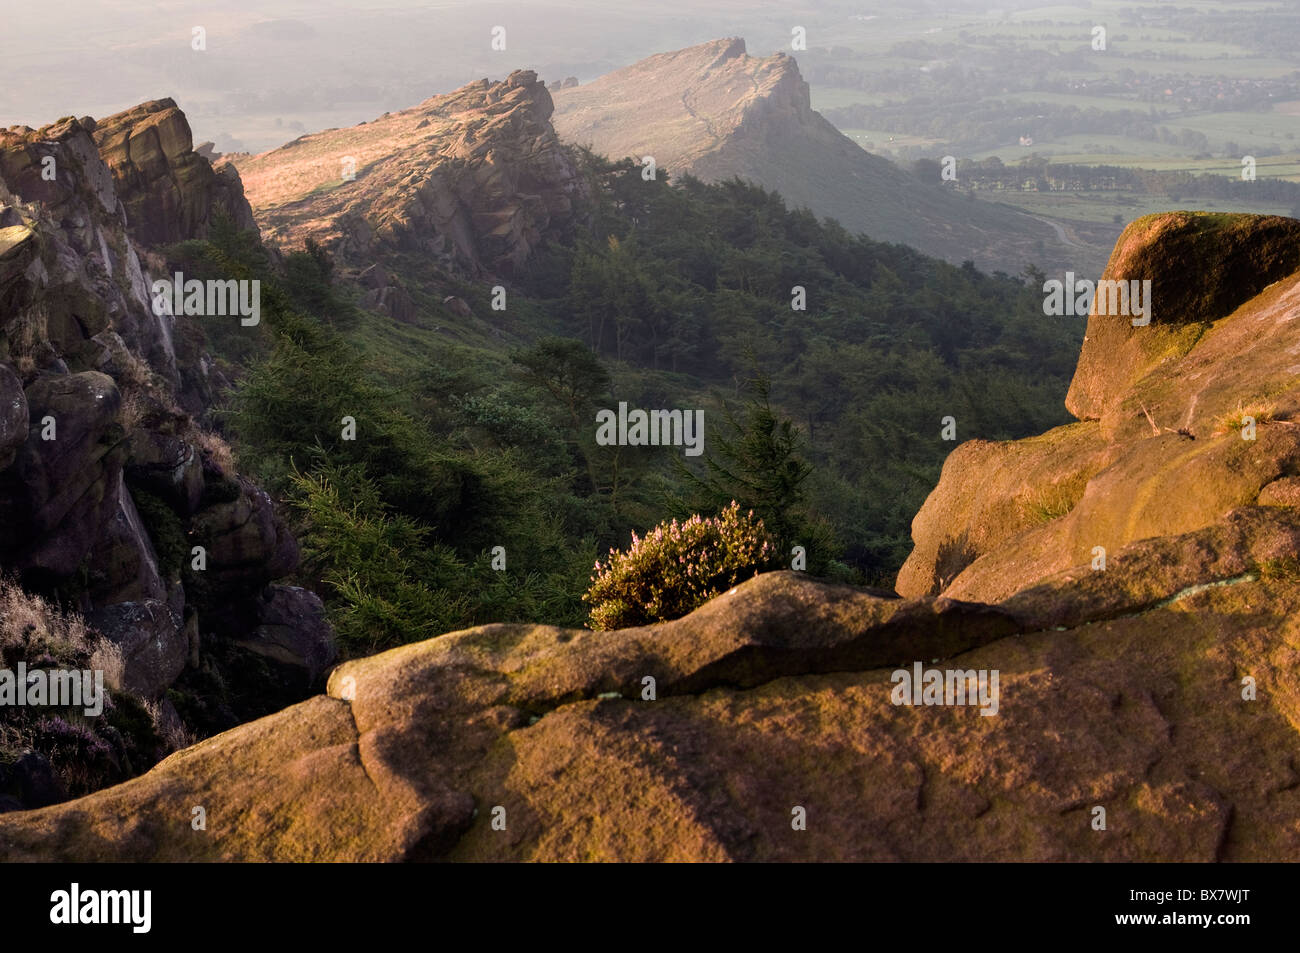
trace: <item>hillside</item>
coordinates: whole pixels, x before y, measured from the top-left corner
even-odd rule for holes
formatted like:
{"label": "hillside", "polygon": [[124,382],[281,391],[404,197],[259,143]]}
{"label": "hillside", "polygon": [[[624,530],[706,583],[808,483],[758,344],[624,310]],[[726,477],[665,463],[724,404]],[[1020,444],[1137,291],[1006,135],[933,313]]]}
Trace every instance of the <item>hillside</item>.
{"label": "hillside", "polygon": [[[361,358],[356,376],[393,393],[381,403],[420,431],[427,466],[453,466],[437,499],[422,498],[415,469],[399,478],[385,472],[394,460],[367,441],[339,443],[331,413],[357,415],[360,397],[338,395],[329,409],[303,405],[297,394],[341,387],[308,375],[309,356],[298,351],[265,373],[247,353],[219,353],[251,371],[241,437],[248,455],[288,478],[286,460],[318,459],[317,446],[403,491],[382,501],[421,523],[468,565],[482,559],[481,546],[512,545],[539,558],[534,569],[566,573],[569,591],[553,601],[570,609],[545,621],[578,622],[581,553],[620,545],[662,519],[729,502],[698,499],[664,454],[602,451],[580,420],[602,406],[668,400],[700,408],[721,427],[724,399],[743,381],[767,377],[779,412],[802,427],[814,472],[801,525],[812,539],[819,569],[841,561],[847,577],[877,583],[894,576],[907,551],[907,520],[932,486],[948,446],[935,438],[936,422],[955,414],[965,434],[997,439],[1023,436],[1058,423],[1082,322],[1042,320],[1040,299],[1023,280],[953,266],[906,247],[852,236],[752,185],[644,179],[637,165],[564,145],[551,126],[551,92],[528,71],[482,82],[356,127],[313,134],[264,155],[225,157],[217,165],[237,168],[266,243],[331,287],[303,307],[337,331],[339,350]],[[552,336],[585,345],[609,385],[561,398],[513,357]],[[482,481],[511,483],[537,488],[539,508],[562,508],[565,545],[540,548],[520,536],[516,523],[487,517]],[[353,317],[344,320],[324,298],[351,300]],[[354,181],[337,178],[347,157],[357,162]],[[324,259],[301,260],[309,240]],[[801,310],[790,299],[796,286],[807,294]],[[511,457],[484,468],[487,451]],[[879,462],[867,472],[858,464],[864,455]]]}
{"label": "hillside", "polygon": [[[607,633],[533,625],[487,625],[349,662],[332,672],[327,693],[174,755],[144,777],[67,804],[0,818],[0,858],[135,860],[821,860],[1282,861],[1300,851],[1297,769],[1300,528],[1296,296],[1300,292],[1299,221],[1173,213],[1133,223],[1118,243],[1108,273],[1147,276],[1173,293],[1145,329],[1093,313],[1069,402],[1078,422],[1021,442],[962,444],[915,522],[916,551],[896,584],[904,599],[782,572],[760,575],[674,623]],[[915,665],[1001,673],[998,710],[897,704],[893,671]],[[197,837],[184,821],[191,803],[221,804],[221,820]],[[806,810],[806,831],[791,827],[794,809]]]}
{"label": "hillside", "polygon": [[804,207],[878,241],[903,243],[954,263],[970,259],[982,268],[1017,273],[1027,265],[1085,271],[1102,267],[1089,250],[1066,243],[1049,224],[1011,209],[960,195],[937,179],[925,182],[884,158],[866,152],[810,107],[809,89],[794,58],[779,53],[766,58],[747,55],[744,39],[730,38],[654,56],[580,86],[551,90],[556,105],[553,123],[561,138],[615,158],[653,156],[658,167],[673,175],[690,174],[712,183],[738,176],[780,193],[790,207]]}
{"label": "hillside", "polygon": [[547,231],[572,224],[575,203],[585,196],[585,185],[549,124],[553,104],[546,88],[531,71],[515,71],[503,84],[482,80],[400,112],[388,113],[369,123],[307,135],[260,156],[232,156],[266,240],[275,245],[302,246],[310,237],[346,262],[371,261],[381,250],[418,252],[446,268],[474,275],[509,275],[523,265]]}

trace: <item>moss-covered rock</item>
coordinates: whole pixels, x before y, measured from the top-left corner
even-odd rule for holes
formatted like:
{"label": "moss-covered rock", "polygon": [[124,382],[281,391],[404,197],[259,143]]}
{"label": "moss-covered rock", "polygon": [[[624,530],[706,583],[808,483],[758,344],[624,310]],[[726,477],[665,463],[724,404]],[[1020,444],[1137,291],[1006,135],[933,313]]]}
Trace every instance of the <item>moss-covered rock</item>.
{"label": "moss-covered rock", "polygon": [[1102,279],[1151,281],[1151,324],[1135,328],[1129,316],[1104,314],[1095,301],[1076,373],[1066,400],[1067,409],[1079,419],[1098,419],[1127,394],[1131,385],[1161,361],[1185,355],[1208,325],[1225,317],[1274,282],[1293,274],[1300,266],[1300,221],[1274,216],[1172,212],[1141,217],[1130,224],[1118,240]]}

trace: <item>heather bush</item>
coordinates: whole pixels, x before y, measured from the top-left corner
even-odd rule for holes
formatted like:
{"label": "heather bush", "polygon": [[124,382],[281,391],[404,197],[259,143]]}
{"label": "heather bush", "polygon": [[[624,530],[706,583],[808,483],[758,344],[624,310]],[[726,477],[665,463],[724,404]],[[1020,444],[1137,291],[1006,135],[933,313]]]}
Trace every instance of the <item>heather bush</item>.
{"label": "heather bush", "polygon": [[665,621],[684,616],[714,596],[774,565],[776,554],[775,543],[761,521],[750,511],[743,514],[734,501],[716,517],[707,519],[697,515],[681,523],[676,520],[657,526],[642,539],[634,534],[628,552],[611,550],[608,563],[596,562],[591,588],[582,598],[591,605],[590,619],[593,629],[608,630]]}

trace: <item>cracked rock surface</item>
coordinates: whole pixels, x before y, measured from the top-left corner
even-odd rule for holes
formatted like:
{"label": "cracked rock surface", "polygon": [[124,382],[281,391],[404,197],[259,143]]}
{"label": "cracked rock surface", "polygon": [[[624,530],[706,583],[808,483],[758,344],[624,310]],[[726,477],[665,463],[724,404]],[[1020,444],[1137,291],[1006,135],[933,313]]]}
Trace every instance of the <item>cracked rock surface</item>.
{"label": "cracked rock surface", "polygon": [[[1300,697],[1294,677],[1300,652],[1300,596],[1294,582],[1256,577],[1205,588],[1152,608],[1152,592],[1097,600],[1110,620],[1037,630],[1031,599],[1013,613],[946,600],[888,600],[783,572],[759,576],[676,623],[606,634],[522,625],[488,626],[393,650],[337,668],[324,695],[176,753],[145,776],[68,804],[0,818],[0,859],[415,860],[977,860],[1251,860],[1292,858],[1300,848]],[[961,669],[1000,670],[1000,712],[985,718],[973,707],[910,707],[891,704],[891,673],[898,664],[939,658]],[[1249,673],[1260,687],[1256,702],[1242,701],[1240,679]],[[796,805],[807,810],[808,830],[794,832],[789,821]],[[207,810],[208,830],[191,830],[192,807]],[[1093,807],[1107,809],[1108,831],[1091,829]],[[643,699],[643,677],[656,678],[656,700]],[[505,831],[491,826],[497,806],[505,808]]]}

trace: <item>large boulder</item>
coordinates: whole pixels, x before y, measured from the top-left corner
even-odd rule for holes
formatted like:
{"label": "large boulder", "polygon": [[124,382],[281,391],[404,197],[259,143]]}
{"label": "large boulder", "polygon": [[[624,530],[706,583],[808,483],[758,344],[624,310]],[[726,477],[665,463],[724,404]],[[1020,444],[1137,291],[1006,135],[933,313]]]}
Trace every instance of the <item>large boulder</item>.
{"label": "large boulder", "polygon": [[1176,212],[1145,216],[1132,222],[1121,235],[1103,275],[1103,280],[1151,281],[1151,324],[1135,327],[1130,316],[1105,313],[1100,293],[1093,302],[1079,363],[1066,400],[1067,409],[1079,419],[1100,419],[1120,404],[1136,382],[1164,361],[1181,359],[1191,347],[1200,346],[1200,334],[1275,282],[1293,274],[1300,266],[1300,221],[1273,216]]}
{"label": "large boulder", "polygon": [[945,462],[939,483],[913,521],[914,549],[900,572],[896,588],[905,596],[944,594],[967,600],[998,602],[1048,576],[1099,559],[1134,541],[1195,531],[1213,525],[1235,508],[1257,503],[1286,505],[1288,480],[1300,474],[1300,304],[1300,222],[1272,217],[1172,213],[1138,220],[1125,234],[1113,255],[1108,277],[1152,280],[1152,323],[1135,327],[1127,316],[1093,314],[1066,406],[1083,420],[1030,439],[1000,443],[973,441],[957,447]]}
{"label": "large boulder", "polygon": [[256,595],[266,585],[291,573],[298,566],[299,552],[296,540],[275,508],[268,494],[250,480],[239,478],[234,485],[236,494],[233,499],[208,505],[193,517],[190,537],[194,544],[205,547],[207,568],[204,572],[204,579],[213,592],[249,596]]}
{"label": "large boulder", "polygon": [[[1300,639],[1300,592],[1283,578],[1251,576],[1184,591],[1181,578],[1157,576],[1145,591],[1095,593],[1081,618],[1057,628],[1039,629],[1048,598],[1009,611],[936,600],[890,600],[786,572],[759,575],[679,621],[611,634],[512,624],[480,627],[341,665],[331,675],[327,697],[318,697],[180,752],[138,779],[70,803],[0,819],[2,860],[879,860],[1188,861],[1285,859],[1300,851],[1300,796],[1293,763],[1300,709],[1292,646]],[[895,705],[895,668],[938,660],[948,669],[999,671],[998,713],[988,718],[972,707]],[[193,804],[220,805],[220,822],[196,837],[186,821]],[[1238,683],[1245,672],[1258,682],[1259,700],[1244,700]],[[1092,830],[1093,806],[1107,808],[1108,832]],[[791,830],[793,809],[806,810],[807,831]],[[1136,549],[1124,561],[1136,574],[1146,558]],[[1055,601],[1069,600],[1070,585],[1058,582]],[[1268,519],[1284,519],[1284,510],[1260,508]]]}
{"label": "large boulder", "polygon": [[338,649],[332,628],[326,619],[324,605],[315,593],[297,586],[271,585],[257,599],[257,625],[246,637],[236,640],[237,645],[273,661],[300,671],[306,684],[314,683],[338,658]]}
{"label": "large boulder", "polygon": [[172,684],[184,669],[189,657],[189,637],[173,610],[166,602],[155,599],[148,599],[104,606],[91,612],[86,619],[102,634],[121,648],[123,659],[122,688],[144,696],[157,697]]}

